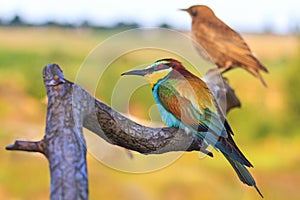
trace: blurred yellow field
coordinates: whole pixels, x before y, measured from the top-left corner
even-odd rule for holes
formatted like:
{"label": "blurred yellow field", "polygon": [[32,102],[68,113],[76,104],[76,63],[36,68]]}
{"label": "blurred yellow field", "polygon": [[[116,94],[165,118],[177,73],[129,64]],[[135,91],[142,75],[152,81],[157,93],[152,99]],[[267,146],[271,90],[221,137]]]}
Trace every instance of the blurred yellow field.
{"label": "blurred yellow field", "polygon": [[298,36],[294,35],[275,35],[271,34],[267,35],[259,34],[245,34],[243,36],[248,44],[250,45],[250,47],[260,59],[269,60],[274,60],[274,58],[283,57],[292,57],[297,56],[297,55],[299,48],[299,40]]}
{"label": "blurred yellow field", "polygon": [[[41,73],[44,66],[50,63],[58,63],[64,71],[65,76],[69,81],[74,81],[84,60],[93,49],[101,42],[118,32],[109,30],[38,28],[8,28],[0,27],[0,136],[1,140],[0,161],[0,199],[49,199],[49,175],[47,161],[43,156],[38,154],[13,152],[5,151],[5,146],[18,139],[38,140],[44,136],[46,111],[45,92]],[[295,35],[271,35],[245,34],[244,36],[250,47],[262,61],[269,70],[270,74],[263,74],[269,87],[264,88],[260,82],[242,70],[236,69],[226,74],[242,103],[242,108],[231,111],[228,116],[229,121],[235,133],[234,138],[244,153],[255,166],[251,171],[255,177],[260,188],[266,199],[299,199],[300,177],[299,164],[300,138],[299,133],[300,101],[299,56],[299,37]],[[168,166],[153,172],[136,174],[117,171],[99,162],[92,154],[88,154],[89,190],[90,199],[157,199],[170,200],[193,199],[260,199],[254,189],[247,187],[240,182],[227,162],[218,152],[214,151],[214,158],[205,157],[199,160],[197,152],[183,154],[180,158]],[[99,81],[95,95],[106,103],[111,104],[111,96],[113,88],[118,82],[121,73],[132,66],[139,66],[142,60],[151,61],[157,54],[145,55],[141,51],[117,59],[112,63],[112,67],[105,71],[105,77]],[[131,112],[137,117],[149,119],[148,110],[153,104],[150,88],[146,86],[135,93],[135,98],[130,100]],[[122,112],[126,112],[122,98],[115,105]],[[118,157],[112,153],[112,158],[118,163]],[[124,68],[113,67],[124,64]],[[135,60],[134,55],[140,55]],[[135,42],[131,37],[129,41]],[[133,155],[140,156],[137,152]],[[158,160],[162,158],[157,156]]]}

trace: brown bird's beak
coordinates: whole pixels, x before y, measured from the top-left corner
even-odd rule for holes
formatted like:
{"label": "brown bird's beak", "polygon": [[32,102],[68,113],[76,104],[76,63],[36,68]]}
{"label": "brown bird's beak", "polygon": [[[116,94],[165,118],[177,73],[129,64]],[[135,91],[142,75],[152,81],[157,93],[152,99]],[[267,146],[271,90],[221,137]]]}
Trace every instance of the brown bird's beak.
{"label": "brown bird's beak", "polygon": [[121,74],[121,76],[128,75],[134,75],[143,76],[150,73],[150,70],[148,69],[144,69],[142,70],[134,70],[126,72]]}
{"label": "brown bird's beak", "polygon": [[188,9],[180,9],[178,10],[188,12]]}

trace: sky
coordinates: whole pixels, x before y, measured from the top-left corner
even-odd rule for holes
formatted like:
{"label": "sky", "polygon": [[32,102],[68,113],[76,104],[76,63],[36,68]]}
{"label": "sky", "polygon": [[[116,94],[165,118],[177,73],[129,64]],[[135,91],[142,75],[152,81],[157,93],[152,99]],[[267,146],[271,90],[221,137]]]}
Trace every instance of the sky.
{"label": "sky", "polygon": [[190,30],[190,18],[187,13],[177,10],[181,8],[187,8],[192,5],[202,4],[210,6],[218,17],[236,30],[247,31],[263,31],[264,27],[268,27],[277,32],[284,33],[288,31],[291,27],[300,26],[300,0],[249,0],[245,1],[231,0],[164,0],[106,0],[62,0],[58,1],[48,0],[0,0],[0,19],[4,20],[9,20],[17,14],[22,17],[25,21],[38,24],[51,20],[70,23],[79,24],[86,20],[96,25],[112,26],[120,21],[127,22],[137,22],[143,27],[152,27],[157,26],[163,23],[167,23],[176,28]]}

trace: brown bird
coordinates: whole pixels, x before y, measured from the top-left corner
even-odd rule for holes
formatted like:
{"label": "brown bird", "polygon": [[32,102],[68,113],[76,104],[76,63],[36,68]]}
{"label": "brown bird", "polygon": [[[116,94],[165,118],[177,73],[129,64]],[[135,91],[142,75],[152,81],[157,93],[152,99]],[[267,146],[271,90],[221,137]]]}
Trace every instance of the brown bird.
{"label": "brown bird", "polygon": [[259,71],[263,71],[267,73],[269,72],[252,53],[250,49],[243,39],[240,34],[236,32],[217,17],[216,17],[214,13],[208,6],[200,5],[196,5],[186,9],[180,9],[189,13],[192,19],[192,34],[195,40],[201,47],[197,45],[197,49],[204,57],[202,48],[206,51],[210,59],[220,68],[226,69],[222,73],[226,72],[233,68],[240,67],[246,70],[253,75],[258,78],[259,78],[263,85],[266,86],[266,84]]}

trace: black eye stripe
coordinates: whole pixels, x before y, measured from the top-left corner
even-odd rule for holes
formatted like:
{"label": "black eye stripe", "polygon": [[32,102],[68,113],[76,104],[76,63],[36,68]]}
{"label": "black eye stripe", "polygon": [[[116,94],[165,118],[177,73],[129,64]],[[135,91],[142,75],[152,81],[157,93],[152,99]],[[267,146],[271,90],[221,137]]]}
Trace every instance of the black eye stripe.
{"label": "black eye stripe", "polygon": [[160,64],[156,67],[155,71],[158,70],[156,71],[167,69],[171,67],[167,64]]}
{"label": "black eye stripe", "polygon": [[161,64],[157,66],[157,69],[163,69],[165,67],[163,66],[165,65]]}

